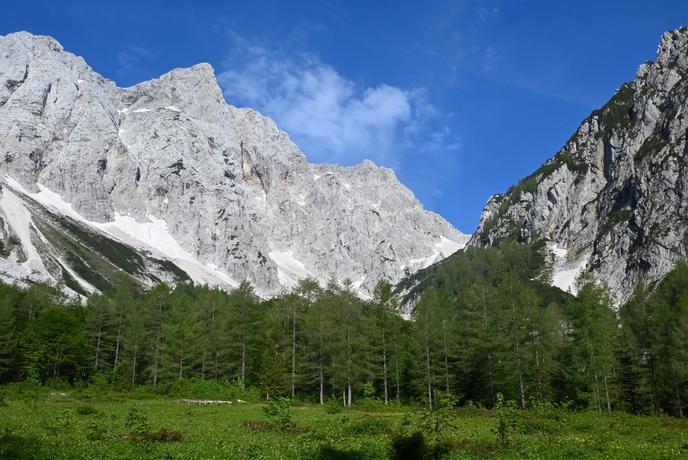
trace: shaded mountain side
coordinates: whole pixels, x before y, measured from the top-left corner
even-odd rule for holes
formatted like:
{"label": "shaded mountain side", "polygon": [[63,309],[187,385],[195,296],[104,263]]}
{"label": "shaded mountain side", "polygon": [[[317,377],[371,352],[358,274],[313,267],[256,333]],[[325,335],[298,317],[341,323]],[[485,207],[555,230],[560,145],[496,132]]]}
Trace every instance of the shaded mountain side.
{"label": "shaded mountain side", "polygon": [[0,276],[4,281],[25,284],[36,282],[54,283],[60,281],[71,291],[84,296],[97,291],[104,291],[112,287],[124,276],[129,276],[146,287],[160,282],[175,283],[190,280],[189,275],[171,261],[154,257],[148,252],[124,243],[73,218],[54,212],[23,193],[4,184],[0,191],[0,245],[3,262],[0,267]]}
{"label": "shaded mountain side", "polygon": [[456,299],[461,299],[478,286],[495,287],[511,277],[522,281],[536,291],[544,304],[554,302],[563,305],[571,295],[548,284],[551,271],[551,260],[548,256],[543,242],[532,244],[521,244],[513,242],[505,242],[498,245],[486,247],[469,247],[435,264],[407,277],[395,286],[395,293],[399,296],[402,313],[406,316],[410,316],[423,293],[430,288],[436,288],[445,291]]}

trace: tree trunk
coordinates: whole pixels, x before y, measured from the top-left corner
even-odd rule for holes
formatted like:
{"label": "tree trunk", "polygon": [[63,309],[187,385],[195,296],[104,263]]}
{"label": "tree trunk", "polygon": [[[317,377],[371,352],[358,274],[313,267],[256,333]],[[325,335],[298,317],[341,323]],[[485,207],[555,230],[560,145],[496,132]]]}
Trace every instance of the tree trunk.
{"label": "tree trunk", "polygon": [[241,380],[242,388],[245,387],[245,373],[246,367],[245,363],[246,347],[245,339],[246,338],[242,337],[241,348]]}
{"label": "tree trunk", "polygon": [[599,413],[600,412],[601,414],[602,410],[601,404],[600,402],[599,391],[598,378],[596,372],[593,379],[594,383],[594,394],[595,402]]}
{"label": "tree trunk", "polygon": [[320,404],[323,405],[324,403],[324,379],[322,362],[322,358],[321,356],[321,360],[319,372],[319,390]]}
{"label": "tree trunk", "polygon": [[204,349],[202,353],[201,364],[201,374],[202,380],[205,380],[205,376],[206,360],[206,350]]}
{"label": "tree trunk", "polygon": [[292,314],[292,358],[291,381],[291,399],[294,400],[295,398],[296,372],[296,307],[294,303]]}
{"label": "tree trunk", "polygon": [[324,403],[324,335],[323,333],[324,329],[322,308],[319,313],[319,382],[320,404],[323,405]]}
{"label": "tree trunk", "polygon": [[161,350],[162,328],[162,314],[163,316],[162,307],[163,309],[162,302],[158,301],[158,314],[156,328],[156,335],[155,354],[153,366],[153,385],[157,387],[159,380],[159,370],[161,358]]}
{"label": "tree trunk", "polygon": [[119,363],[119,359],[121,346],[121,339],[123,324],[123,314],[120,310],[119,314],[118,325],[118,329],[116,341],[115,355],[113,369],[113,373],[116,371]]}
{"label": "tree trunk", "polygon": [[426,375],[427,381],[428,399],[429,409],[432,410],[433,406],[432,388],[430,358],[430,350],[429,345],[426,344]]}
{"label": "tree trunk", "polygon": [[134,348],[133,358],[132,369],[132,388],[135,384],[135,380],[136,372],[137,361],[138,343],[135,343]]}
{"label": "tree trunk", "polygon": [[389,400],[388,395],[388,388],[387,365],[386,341],[384,329],[383,330],[383,336],[382,334],[383,342],[383,370],[384,392],[384,404],[387,405]]}
{"label": "tree trunk", "polygon": [[444,355],[445,379],[445,391],[448,396],[449,393],[449,376],[448,355],[447,332],[447,321],[445,320],[443,321]]}
{"label": "tree trunk", "polygon": [[520,348],[518,342],[516,343],[517,363],[518,369],[519,387],[520,391],[521,409],[525,409],[525,397],[524,384],[521,366]]}
{"label": "tree trunk", "polygon": [[214,379],[217,383],[218,377],[218,370],[219,352],[216,348],[215,354],[214,365]]}
{"label": "tree trunk", "polygon": [[515,347],[516,355],[518,379],[519,379],[520,403],[521,410],[525,408],[525,397],[521,358],[520,351],[520,345],[519,328],[517,322],[516,308],[514,299],[511,276],[509,278],[509,292],[511,300],[512,318],[512,330]]}
{"label": "tree trunk", "polygon": [[347,385],[348,397],[346,406],[351,408],[352,400],[352,366],[351,333],[351,327],[350,323],[351,319],[351,312],[348,312],[347,325]]}
{"label": "tree trunk", "polygon": [[648,361],[648,366],[650,371],[652,388],[653,405],[654,411],[654,415],[657,415],[659,413],[658,394],[658,389],[656,371],[656,367],[654,355],[650,354]]}
{"label": "tree trunk", "polygon": [[[491,348],[488,348],[488,371],[490,391],[490,396],[494,405],[496,403],[495,396],[496,396],[495,391],[493,370],[492,359],[492,355]],[[484,325],[486,329],[488,325],[485,292],[484,286],[481,286],[482,297],[483,311],[483,315]]]}
{"label": "tree trunk", "polygon": [[400,398],[400,378],[399,365],[398,358],[399,358],[398,341],[396,331],[394,336],[395,346],[395,368],[396,390],[396,396],[397,402]]}
{"label": "tree trunk", "polygon": [[678,411],[679,417],[682,418],[684,417],[682,401],[679,389],[679,385],[677,383],[675,386],[675,396],[677,401]]}
{"label": "tree trunk", "polygon": [[95,360],[94,369],[94,373],[98,373],[99,361],[100,349],[101,345],[102,325],[102,319],[101,319],[98,324],[97,340],[96,347]]}
{"label": "tree trunk", "polygon": [[606,401],[607,411],[611,413],[611,408],[609,392],[608,386],[607,375],[605,375],[604,378],[604,384]]}
{"label": "tree trunk", "polygon": [[542,372],[540,364],[539,351],[539,346],[536,346],[535,351],[536,362],[537,378],[538,400],[542,402],[543,400],[542,377],[541,372]]}

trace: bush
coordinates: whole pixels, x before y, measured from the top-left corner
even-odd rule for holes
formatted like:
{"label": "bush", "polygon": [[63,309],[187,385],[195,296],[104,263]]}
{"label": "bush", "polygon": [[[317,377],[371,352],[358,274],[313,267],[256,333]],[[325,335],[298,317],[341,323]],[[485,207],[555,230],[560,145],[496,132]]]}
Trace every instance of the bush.
{"label": "bush", "polygon": [[421,459],[426,457],[426,444],[422,432],[417,431],[409,435],[397,434],[392,440],[393,458],[399,460],[408,460]]}
{"label": "bush", "polygon": [[267,406],[263,408],[264,413],[270,425],[284,431],[288,430],[292,425],[292,411],[289,399],[282,397],[274,398],[268,402]]}
{"label": "bush", "polygon": [[131,408],[128,413],[127,418],[125,422],[125,427],[129,433],[130,437],[138,438],[142,438],[148,435],[150,431],[150,427],[148,421],[148,419],[145,414],[141,414],[137,409]]}
{"label": "bush", "polygon": [[226,400],[231,400],[258,401],[262,399],[260,390],[253,387],[246,387],[241,384],[240,380],[219,382],[197,378],[193,378],[175,382],[165,386],[163,392],[169,396],[184,398]]}
{"label": "bush", "polygon": [[340,413],[342,411],[343,407],[342,401],[337,398],[329,398],[323,406],[325,413],[332,415]]}
{"label": "bush", "polygon": [[352,434],[361,435],[373,435],[386,434],[389,430],[389,422],[383,419],[368,417],[355,420],[350,423],[347,431]]}
{"label": "bush", "polygon": [[86,416],[98,413],[96,409],[91,406],[85,405],[80,405],[82,406],[78,406],[75,410],[76,414],[79,415]]}
{"label": "bush", "polygon": [[498,419],[498,424],[497,428],[493,430],[498,436],[500,444],[504,447],[508,445],[510,432],[511,433],[515,431],[518,425],[518,410],[515,401],[512,400],[506,401],[501,393],[498,393],[495,407]]}
{"label": "bush", "polygon": [[183,440],[183,435],[180,431],[164,429],[164,428],[160,430],[149,434],[145,436],[146,441],[163,442],[177,442]]}
{"label": "bush", "polygon": [[49,458],[48,452],[46,452],[41,442],[38,438],[21,436],[6,427],[0,435],[0,458],[5,459],[38,459]]}

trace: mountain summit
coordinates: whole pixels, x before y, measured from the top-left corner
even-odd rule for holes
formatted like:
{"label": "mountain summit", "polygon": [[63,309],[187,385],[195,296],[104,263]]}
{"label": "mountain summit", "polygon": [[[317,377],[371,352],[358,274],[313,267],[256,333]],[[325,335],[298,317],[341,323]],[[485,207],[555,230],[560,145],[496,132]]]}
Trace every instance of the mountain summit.
{"label": "mountain summit", "polygon": [[553,260],[552,282],[563,289],[575,291],[574,280],[580,272],[587,269],[597,278],[607,283],[619,304],[628,299],[638,281],[655,282],[672,269],[677,260],[688,257],[688,164],[686,160],[688,122],[688,27],[664,33],[655,60],[641,65],[634,81],[624,84],[606,104],[587,118],[559,152],[536,171],[503,194],[491,197],[483,212],[479,228],[470,241],[471,245],[490,245],[506,239],[515,239],[522,242],[547,241]]}
{"label": "mountain summit", "polygon": [[67,52],[54,39],[22,32],[0,37],[0,179],[3,191],[0,200],[1,278],[14,281],[62,281],[77,292],[101,290],[111,284],[118,273],[127,272],[145,284],[186,279],[229,287],[248,279],[260,294],[269,296],[294,285],[300,277],[313,276],[324,284],[331,276],[340,281],[348,279],[359,294],[367,297],[379,278],[397,282],[404,274],[424,267],[460,249],[468,239],[439,216],[423,209],[410,190],[399,183],[393,171],[366,161],[355,167],[308,163],[306,157],[274,122],[253,110],[236,108],[226,103],[211,66],[207,64],[173,70],[159,78],[123,89],[94,72],[81,58]]}

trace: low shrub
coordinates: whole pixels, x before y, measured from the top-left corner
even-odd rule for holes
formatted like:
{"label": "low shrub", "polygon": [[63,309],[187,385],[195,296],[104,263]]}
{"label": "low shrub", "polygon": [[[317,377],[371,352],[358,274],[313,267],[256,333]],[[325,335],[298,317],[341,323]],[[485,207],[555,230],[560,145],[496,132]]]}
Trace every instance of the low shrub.
{"label": "low shrub", "polygon": [[183,440],[184,436],[182,432],[175,430],[163,429],[150,433],[145,436],[145,440],[153,442],[177,442]]}
{"label": "low shrub", "polygon": [[288,398],[280,397],[271,399],[263,409],[265,415],[269,424],[283,431],[288,430],[292,425],[292,415],[291,402]]}
{"label": "low shrub", "polygon": [[91,406],[87,405],[81,405],[76,407],[75,412],[77,415],[86,416],[96,414],[99,412],[96,409]]}
{"label": "low shrub", "polygon": [[342,411],[343,407],[342,401],[337,398],[328,398],[323,406],[325,413],[332,415],[340,413]]}

